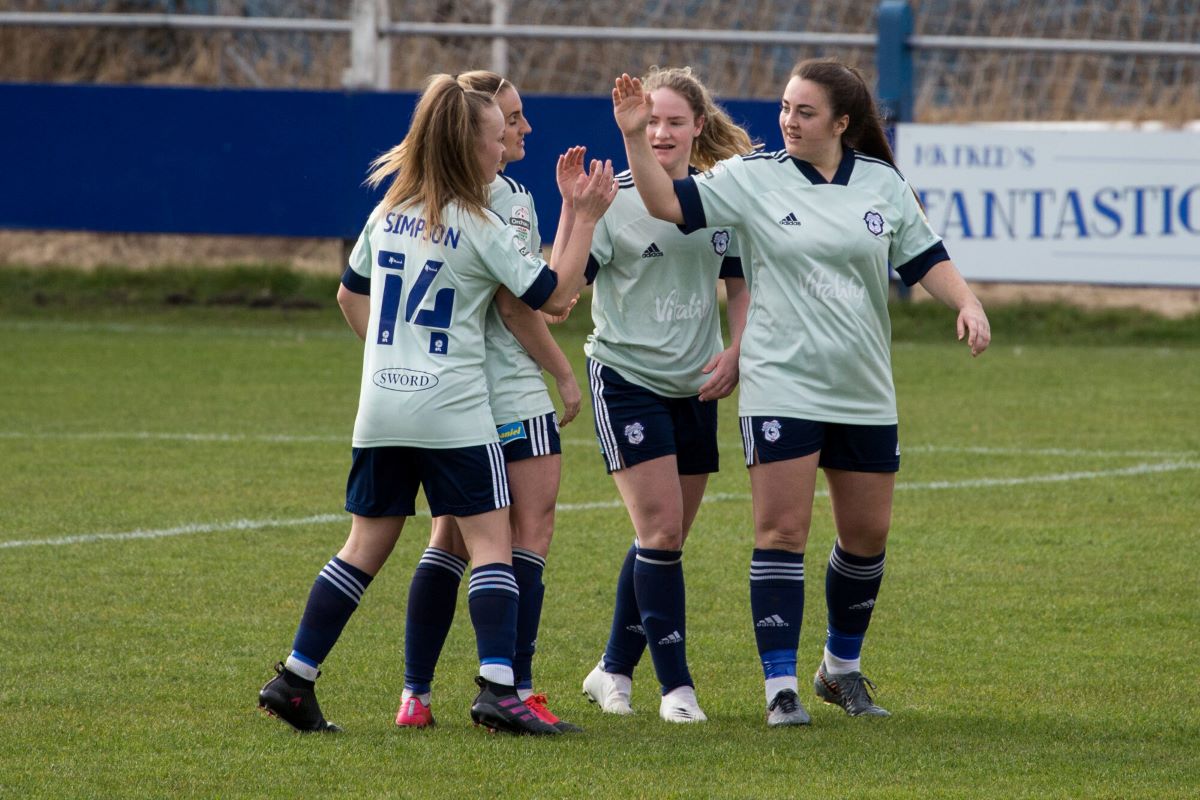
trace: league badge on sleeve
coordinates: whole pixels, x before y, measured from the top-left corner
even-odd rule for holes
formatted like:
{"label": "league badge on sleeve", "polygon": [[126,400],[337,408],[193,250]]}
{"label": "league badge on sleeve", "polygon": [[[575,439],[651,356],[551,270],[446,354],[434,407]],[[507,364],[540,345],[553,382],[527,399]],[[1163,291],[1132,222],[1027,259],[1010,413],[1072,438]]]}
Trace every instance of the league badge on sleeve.
{"label": "league badge on sleeve", "polygon": [[512,205],[510,215],[508,222],[517,233],[523,243],[528,244],[531,228],[530,214],[529,209],[521,205]]}

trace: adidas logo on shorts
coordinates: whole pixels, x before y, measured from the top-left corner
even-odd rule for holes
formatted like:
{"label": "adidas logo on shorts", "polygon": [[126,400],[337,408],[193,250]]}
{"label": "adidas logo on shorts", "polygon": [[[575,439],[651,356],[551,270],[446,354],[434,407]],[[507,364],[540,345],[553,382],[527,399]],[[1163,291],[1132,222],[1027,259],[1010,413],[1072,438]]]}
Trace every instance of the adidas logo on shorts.
{"label": "adidas logo on shorts", "polygon": [[798,226],[802,224],[795,215],[794,212],[790,212],[787,216],[779,220],[779,224],[787,226],[787,225]]}
{"label": "adidas logo on shorts", "polygon": [[664,254],[656,243],[652,242],[643,252],[641,255],[642,258],[662,257]]}
{"label": "adidas logo on shorts", "polygon": [[677,631],[673,631],[672,633],[658,641],[658,645],[680,644],[684,641],[682,635]]}

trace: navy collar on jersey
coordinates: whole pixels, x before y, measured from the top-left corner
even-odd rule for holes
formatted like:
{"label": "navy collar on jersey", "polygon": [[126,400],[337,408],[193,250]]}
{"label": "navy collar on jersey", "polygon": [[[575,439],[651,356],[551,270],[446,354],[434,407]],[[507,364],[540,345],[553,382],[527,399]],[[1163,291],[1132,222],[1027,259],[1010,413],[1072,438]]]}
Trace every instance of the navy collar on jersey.
{"label": "navy collar on jersey", "polygon": [[850,148],[843,145],[843,156],[832,181],[828,181],[820,171],[809,162],[789,156],[797,168],[809,181],[815,185],[829,184],[847,186],[854,166],[855,159],[854,151]]}

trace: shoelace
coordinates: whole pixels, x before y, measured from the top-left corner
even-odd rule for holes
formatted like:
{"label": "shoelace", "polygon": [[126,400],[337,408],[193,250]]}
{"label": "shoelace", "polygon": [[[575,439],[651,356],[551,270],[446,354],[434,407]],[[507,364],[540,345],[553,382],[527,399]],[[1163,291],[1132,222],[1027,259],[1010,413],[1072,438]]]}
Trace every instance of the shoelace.
{"label": "shoelace", "polygon": [[868,706],[875,706],[871,690],[877,691],[875,684],[868,678],[860,673],[857,677],[848,681],[848,685],[845,692],[851,703],[856,703],[860,700],[859,693],[864,697]]}
{"label": "shoelace", "polygon": [[536,716],[552,724],[560,720],[547,707],[548,699],[546,695],[541,693],[536,693],[527,698],[525,704],[533,710]]}
{"label": "shoelace", "polygon": [[788,691],[778,693],[770,705],[769,710],[779,710],[785,714],[790,714],[796,712],[799,706],[798,699],[795,693]]}

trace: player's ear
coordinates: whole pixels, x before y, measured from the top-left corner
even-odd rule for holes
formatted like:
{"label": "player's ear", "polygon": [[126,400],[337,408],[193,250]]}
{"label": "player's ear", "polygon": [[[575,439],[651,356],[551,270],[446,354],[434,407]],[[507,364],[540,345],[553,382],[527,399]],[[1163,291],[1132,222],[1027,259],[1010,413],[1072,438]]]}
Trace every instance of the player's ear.
{"label": "player's ear", "polygon": [[700,114],[695,117],[695,125],[694,136],[698,136],[703,129],[706,122],[706,117],[702,114]]}
{"label": "player's ear", "polygon": [[848,129],[850,120],[849,115],[843,115],[834,122],[834,131],[836,135],[841,136]]}

